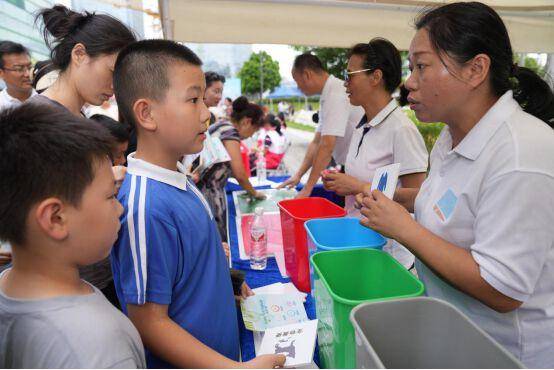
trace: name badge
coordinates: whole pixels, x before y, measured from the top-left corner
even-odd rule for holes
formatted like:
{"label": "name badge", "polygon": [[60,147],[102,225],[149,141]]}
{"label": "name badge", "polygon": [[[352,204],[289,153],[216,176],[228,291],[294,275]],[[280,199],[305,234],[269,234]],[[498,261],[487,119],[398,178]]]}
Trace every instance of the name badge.
{"label": "name badge", "polygon": [[452,214],[456,205],[458,198],[451,189],[448,189],[442,196],[437,203],[433,206],[433,210],[441,220],[444,222],[448,220]]}

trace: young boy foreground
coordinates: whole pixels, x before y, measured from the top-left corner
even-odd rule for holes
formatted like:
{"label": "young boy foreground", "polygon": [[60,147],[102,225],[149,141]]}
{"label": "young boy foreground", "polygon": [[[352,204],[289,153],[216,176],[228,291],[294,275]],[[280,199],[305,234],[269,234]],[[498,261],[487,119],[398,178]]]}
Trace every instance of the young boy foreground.
{"label": "young boy foreground", "polygon": [[0,368],[145,368],[145,363],[142,343],[136,330],[126,317],[109,303],[99,290],[79,278],[79,266],[89,265],[106,258],[117,235],[122,207],[115,198],[114,180],[109,155],[112,146],[109,133],[95,123],[51,107],[29,103],[0,112],[0,235],[0,239],[12,243],[13,267],[0,274]]}
{"label": "young boy foreground", "polygon": [[127,176],[117,196],[125,208],[119,238],[112,252],[112,264],[116,289],[122,307],[136,326],[147,349],[148,367],[213,368],[253,367],[272,368],[284,365],[285,357],[281,355],[261,356],[249,362],[239,363],[239,350],[237,316],[229,272],[217,227],[208,204],[194,184],[187,178],[185,169],[178,162],[184,155],[201,152],[210,114],[203,101],[205,82],[200,59],[186,47],[168,40],[147,40],[132,44],[121,52],[116,63],[114,75],[114,88],[119,109],[126,121],[135,127],[137,134],[137,152],[129,155]]}

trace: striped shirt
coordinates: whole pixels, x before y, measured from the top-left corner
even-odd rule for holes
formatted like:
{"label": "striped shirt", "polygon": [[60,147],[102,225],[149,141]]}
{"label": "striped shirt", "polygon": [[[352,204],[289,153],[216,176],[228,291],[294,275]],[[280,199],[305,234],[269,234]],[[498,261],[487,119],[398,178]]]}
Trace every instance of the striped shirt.
{"label": "striped shirt", "polygon": [[[121,219],[121,228],[118,239],[112,251],[112,266],[117,294],[125,313],[127,304],[140,305],[149,302],[168,306],[168,315],[175,322],[201,342],[229,358],[238,361],[238,328],[232,287],[228,268],[215,222],[209,206],[200,192],[187,177],[180,163],[176,164],[180,171],[171,171],[138,159],[132,153],[128,158],[128,169],[126,178],[117,196],[125,209]],[[148,367],[172,367],[172,365],[154,356],[147,349],[146,354]]]}

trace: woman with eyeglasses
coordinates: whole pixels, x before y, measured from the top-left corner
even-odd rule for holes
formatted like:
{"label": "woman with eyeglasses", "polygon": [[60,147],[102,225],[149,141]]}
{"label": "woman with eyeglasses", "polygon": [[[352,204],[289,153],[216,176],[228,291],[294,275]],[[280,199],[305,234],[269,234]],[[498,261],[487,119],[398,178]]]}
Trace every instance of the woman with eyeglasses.
{"label": "woman with eyeglasses", "polygon": [[554,153],[554,94],[548,84],[532,71],[514,64],[509,34],[500,16],[489,6],[476,2],[447,4],[428,11],[416,21],[416,33],[409,48],[410,75],[405,84],[409,91],[408,100],[417,117],[424,122],[442,121],[446,124],[431,153],[429,175],[417,194],[412,192],[411,203],[403,201],[408,208],[415,207],[415,221],[405,208],[376,191],[363,199],[363,224],[399,241],[417,256],[416,266],[419,278],[424,282],[427,295],[445,300],[457,307],[530,368],[554,368]]}
{"label": "woman with eyeglasses", "polygon": [[29,51],[23,45],[9,41],[0,41],[0,78],[4,81],[6,88],[0,92],[0,110],[3,109],[20,105],[36,94],[31,84],[32,74],[31,75],[32,65]]}
{"label": "woman with eyeglasses", "polygon": [[[404,113],[392,97],[392,93],[397,89],[401,82],[401,60],[399,52],[390,41],[380,38],[375,38],[368,43],[355,45],[349,52],[348,68],[345,72],[345,84],[351,105],[363,107],[365,113],[352,136],[346,161],[344,174],[329,172],[322,174],[325,188],[345,197],[345,208],[349,216],[360,217],[359,211],[355,206],[355,196],[364,191],[369,191],[375,170],[380,167],[400,162],[400,173],[399,182],[400,186],[410,188],[419,188],[425,179],[428,163],[428,155],[423,138],[414,124]],[[397,243],[389,242],[383,249],[390,253],[406,267],[411,267],[413,263],[413,256]]]}

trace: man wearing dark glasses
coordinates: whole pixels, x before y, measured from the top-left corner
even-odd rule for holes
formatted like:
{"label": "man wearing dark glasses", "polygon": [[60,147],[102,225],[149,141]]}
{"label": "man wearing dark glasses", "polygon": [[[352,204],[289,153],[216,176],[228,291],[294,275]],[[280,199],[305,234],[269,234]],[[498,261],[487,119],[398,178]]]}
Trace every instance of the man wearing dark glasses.
{"label": "man wearing dark glasses", "polygon": [[32,87],[32,79],[31,75],[32,65],[29,51],[23,45],[9,41],[0,41],[0,78],[4,80],[7,88],[0,92],[0,110],[9,107],[20,105],[36,93]]}
{"label": "man wearing dark glasses", "polygon": [[346,160],[352,134],[357,124],[363,115],[363,109],[351,105],[347,96],[343,81],[329,74],[324,68],[322,63],[314,54],[305,53],[296,57],[293,65],[292,76],[301,91],[307,96],[320,95],[319,123],[313,140],[309,145],[301,166],[297,172],[288,180],[280,185],[280,187],[289,186],[293,187],[299,183],[302,176],[311,168],[310,175],[303,189],[298,193],[297,198],[309,197],[315,185],[320,177],[320,173],[330,165],[340,167],[336,170],[342,170]]}

